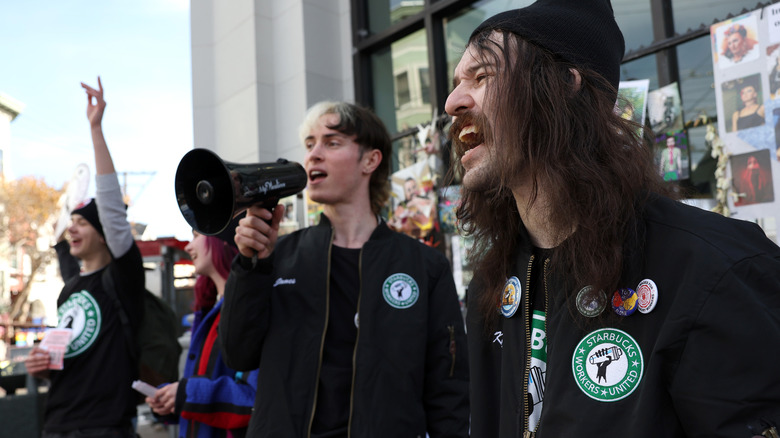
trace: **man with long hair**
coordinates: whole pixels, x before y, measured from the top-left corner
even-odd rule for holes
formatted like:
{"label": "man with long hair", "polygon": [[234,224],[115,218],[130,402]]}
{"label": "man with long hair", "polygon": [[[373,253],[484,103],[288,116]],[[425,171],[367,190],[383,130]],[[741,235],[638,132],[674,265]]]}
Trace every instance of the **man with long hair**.
{"label": "man with long hair", "polygon": [[780,312],[780,250],[755,224],[726,218],[671,200],[653,162],[651,148],[636,136],[638,126],[614,113],[624,41],[608,0],[541,0],[525,8],[504,12],[486,20],[473,32],[454,74],[454,88],[444,107],[454,119],[450,135],[459,159],[463,191],[458,216],[463,230],[474,238],[475,278],[469,288],[467,323],[471,377],[472,437],[568,437],[575,436],[626,437],[748,436],[750,427],[759,432],[780,420]]}

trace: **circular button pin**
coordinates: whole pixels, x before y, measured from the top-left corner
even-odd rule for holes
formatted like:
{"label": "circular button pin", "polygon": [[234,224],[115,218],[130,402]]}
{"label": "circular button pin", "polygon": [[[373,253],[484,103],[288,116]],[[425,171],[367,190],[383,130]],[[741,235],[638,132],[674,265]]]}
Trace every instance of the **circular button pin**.
{"label": "circular button pin", "polygon": [[658,299],[658,288],[652,279],[644,279],[638,284],[637,289],[638,302],[637,306],[639,311],[644,314],[651,312],[656,306]]}
{"label": "circular button pin", "polygon": [[633,289],[627,288],[621,288],[614,292],[612,299],[612,307],[616,314],[623,316],[628,316],[634,313],[637,308],[637,301],[638,299],[637,294]]}
{"label": "circular button pin", "polygon": [[510,319],[516,312],[519,307],[522,295],[522,287],[518,277],[513,276],[507,280],[504,288],[500,310],[503,316]]}
{"label": "circular button pin", "polygon": [[577,293],[576,300],[576,305],[577,309],[583,316],[591,318],[599,315],[606,307],[607,301],[607,297],[603,290],[597,290],[592,286],[589,285],[584,287]]}

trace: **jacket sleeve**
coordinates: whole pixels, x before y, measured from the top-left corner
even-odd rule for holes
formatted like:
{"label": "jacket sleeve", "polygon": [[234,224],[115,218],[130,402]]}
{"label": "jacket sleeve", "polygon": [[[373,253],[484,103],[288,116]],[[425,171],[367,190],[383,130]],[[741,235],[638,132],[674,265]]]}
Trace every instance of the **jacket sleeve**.
{"label": "jacket sleeve", "polygon": [[182,379],[178,384],[176,407],[181,407],[180,414],[182,418],[222,429],[232,429],[248,427],[257,388],[257,369],[246,373],[238,372],[233,376],[221,376],[215,379],[210,379],[206,377],[193,377]]}
{"label": "jacket sleeve", "polygon": [[273,254],[265,259],[258,260],[257,265],[253,267],[251,259],[238,254],[234,260],[225,287],[225,294],[219,328],[223,358],[228,367],[241,371],[248,371],[258,367],[265,337],[270,325],[271,287],[271,279]]}
{"label": "jacket sleeve", "polygon": [[428,312],[428,333],[424,398],[428,432],[431,438],[456,437],[469,437],[469,415],[467,346],[463,319],[453,278],[449,265],[442,257],[442,262],[438,264],[438,269],[429,270],[429,281],[431,285]]}
{"label": "jacket sleeve", "polygon": [[76,258],[70,254],[70,246],[67,240],[62,240],[54,246],[58,259],[62,279],[66,282],[80,273],[80,266]]}
{"label": "jacket sleeve", "polygon": [[780,257],[763,255],[742,261],[725,273],[714,290],[702,298],[704,302],[686,339],[676,374],[671,382],[670,392],[677,407],[678,417],[691,437],[717,437],[758,435],[769,425],[780,426],[780,317]]}

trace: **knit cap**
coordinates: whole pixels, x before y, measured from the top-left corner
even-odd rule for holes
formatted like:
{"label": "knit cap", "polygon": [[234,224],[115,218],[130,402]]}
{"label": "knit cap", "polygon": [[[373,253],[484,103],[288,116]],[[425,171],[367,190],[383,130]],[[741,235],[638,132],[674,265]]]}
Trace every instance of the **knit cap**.
{"label": "knit cap", "polygon": [[101,222],[99,218],[96,202],[94,198],[92,198],[88,201],[84,201],[73,210],[71,214],[76,214],[80,215],[88,221],[97,231],[102,237],[105,237]]}
{"label": "knit cap", "polygon": [[589,68],[599,73],[617,90],[620,76],[620,63],[624,55],[625,45],[623,35],[615,20],[613,10],[609,0],[539,0],[529,6],[500,13],[486,20],[476,28],[470,37],[470,41],[485,30],[504,30],[516,34],[524,39],[541,47],[575,65]]}

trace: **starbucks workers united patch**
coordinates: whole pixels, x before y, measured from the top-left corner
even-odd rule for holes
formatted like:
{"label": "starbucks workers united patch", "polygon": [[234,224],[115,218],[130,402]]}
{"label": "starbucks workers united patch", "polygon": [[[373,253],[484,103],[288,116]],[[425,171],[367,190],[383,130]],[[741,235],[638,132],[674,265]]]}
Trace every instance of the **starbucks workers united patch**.
{"label": "starbucks workers united patch", "polygon": [[384,281],[382,289],[384,300],[391,306],[397,309],[405,309],[411,307],[417,302],[419,295],[419,289],[416,281],[410,276],[404,273],[397,273],[390,276]]}
{"label": "starbucks workers united patch", "polygon": [[642,352],[638,343],[624,331],[611,328],[603,328],[595,331],[587,335],[580,341],[575,350],[572,359],[572,368],[573,376],[578,386],[588,397],[601,402],[611,402],[620,400],[630,395],[638,386],[642,378],[644,365]]}

